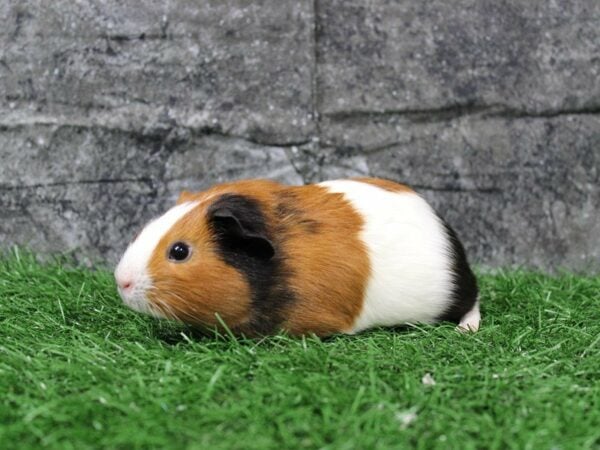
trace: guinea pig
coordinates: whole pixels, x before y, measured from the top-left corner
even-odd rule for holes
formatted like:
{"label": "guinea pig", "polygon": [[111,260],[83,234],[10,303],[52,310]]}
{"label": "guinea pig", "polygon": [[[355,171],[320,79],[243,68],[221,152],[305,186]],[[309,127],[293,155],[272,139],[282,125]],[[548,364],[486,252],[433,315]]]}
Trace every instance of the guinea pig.
{"label": "guinea pig", "polygon": [[477,281],[470,268],[462,245],[452,229],[422,197],[408,187],[391,181],[372,177],[324,182],[305,186],[290,186],[267,180],[247,180],[221,184],[199,193],[183,192],[174,207],[145,226],[126,250],[115,271],[118,290],[125,304],[138,311],[195,325],[220,328],[224,323],[234,333],[251,337],[271,334],[284,330],[293,335],[314,334],[324,336],[339,333],[353,334],[372,327],[450,321],[459,324],[459,329],[477,331],[480,320]]}

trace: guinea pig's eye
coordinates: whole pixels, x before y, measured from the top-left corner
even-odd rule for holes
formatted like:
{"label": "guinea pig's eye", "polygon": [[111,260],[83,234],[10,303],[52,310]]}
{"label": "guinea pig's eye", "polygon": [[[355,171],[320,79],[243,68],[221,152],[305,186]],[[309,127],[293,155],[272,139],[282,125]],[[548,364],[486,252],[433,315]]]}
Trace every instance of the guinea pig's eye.
{"label": "guinea pig's eye", "polygon": [[188,245],[182,242],[176,242],[171,246],[169,250],[168,255],[169,260],[174,261],[181,262],[187,259],[191,253],[190,248]]}

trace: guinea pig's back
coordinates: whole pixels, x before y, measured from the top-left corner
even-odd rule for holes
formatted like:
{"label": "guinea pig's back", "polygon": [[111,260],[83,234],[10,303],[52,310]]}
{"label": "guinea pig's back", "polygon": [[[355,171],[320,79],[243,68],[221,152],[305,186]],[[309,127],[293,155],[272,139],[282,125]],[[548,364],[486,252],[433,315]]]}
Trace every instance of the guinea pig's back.
{"label": "guinea pig's back", "polygon": [[[340,193],[362,217],[364,222],[360,236],[367,250],[370,269],[361,311],[349,332],[356,332],[375,326],[389,326],[403,323],[434,322],[441,319],[460,320],[463,313],[469,310],[476,300],[475,280],[467,265],[458,267],[469,272],[462,275],[456,273],[458,260],[465,257],[462,247],[451,230],[438,216],[425,200],[405,186],[382,180],[368,179],[327,181],[319,184],[330,192]],[[465,281],[474,285],[466,292],[458,291],[461,276],[466,277]],[[456,317],[452,317],[451,311],[458,310]],[[471,298],[458,298],[465,295]]]}

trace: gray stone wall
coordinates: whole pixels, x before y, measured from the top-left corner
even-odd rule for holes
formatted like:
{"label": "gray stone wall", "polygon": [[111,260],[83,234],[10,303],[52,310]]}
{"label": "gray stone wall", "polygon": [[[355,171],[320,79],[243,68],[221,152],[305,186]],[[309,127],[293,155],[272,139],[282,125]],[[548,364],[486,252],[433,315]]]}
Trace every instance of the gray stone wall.
{"label": "gray stone wall", "polygon": [[145,221],[171,205],[181,189],[199,190],[219,181],[249,177],[268,177],[295,184],[356,175],[380,176],[408,183],[425,195],[460,233],[472,261],[487,266],[521,265],[546,269],[599,270],[600,262],[600,3],[596,0],[434,0],[425,2],[409,0],[212,0],[130,1],[100,0],[2,0],[0,8],[0,246],[25,245],[41,253],[75,251],[81,261],[115,261],[134,232]]}

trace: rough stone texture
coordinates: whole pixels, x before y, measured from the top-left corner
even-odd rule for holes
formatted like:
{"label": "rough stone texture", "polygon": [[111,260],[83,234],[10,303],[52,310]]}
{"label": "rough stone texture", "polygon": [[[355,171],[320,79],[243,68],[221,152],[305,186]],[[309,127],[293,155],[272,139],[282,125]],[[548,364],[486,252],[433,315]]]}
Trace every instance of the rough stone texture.
{"label": "rough stone texture", "polygon": [[53,120],[58,123],[84,122],[90,125],[139,130],[155,128],[155,122],[167,127],[174,123],[198,129],[216,129],[231,134],[249,135],[270,142],[294,142],[312,132],[311,109],[312,28],[313,16],[312,5],[304,2],[286,2],[206,1],[201,3],[194,1],[85,1],[74,3],[70,0],[42,1],[8,0],[0,6],[2,50],[0,61],[4,108],[9,120],[32,121]]}
{"label": "rough stone texture", "polygon": [[319,1],[319,79],[321,112],[326,115],[343,116],[367,112],[402,112],[452,109],[460,106],[474,108],[500,107],[525,113],[551,113],[597,107],[600,103],[599,21],[600,17],[600,1],[496,0],[433,0],[425,2],[414,1],[374,0],[367,2],[339,0]]}
{"label": "rough stone texture", "polygon": [[600,3],[594,0],[414,1],[408,0],[222,1],[5,1],[0,3],[0,246],[26,245],[41,253],[75,251],[81,262],[115,261],[138,226],[173,203],[180,189],[198,190],[220,181],[251,177],[270,177],[293,184],[354,175],[382,176],[414,185],[457,228],[473,261],[488,266],[515,264],[546,269],[600,270]]}

